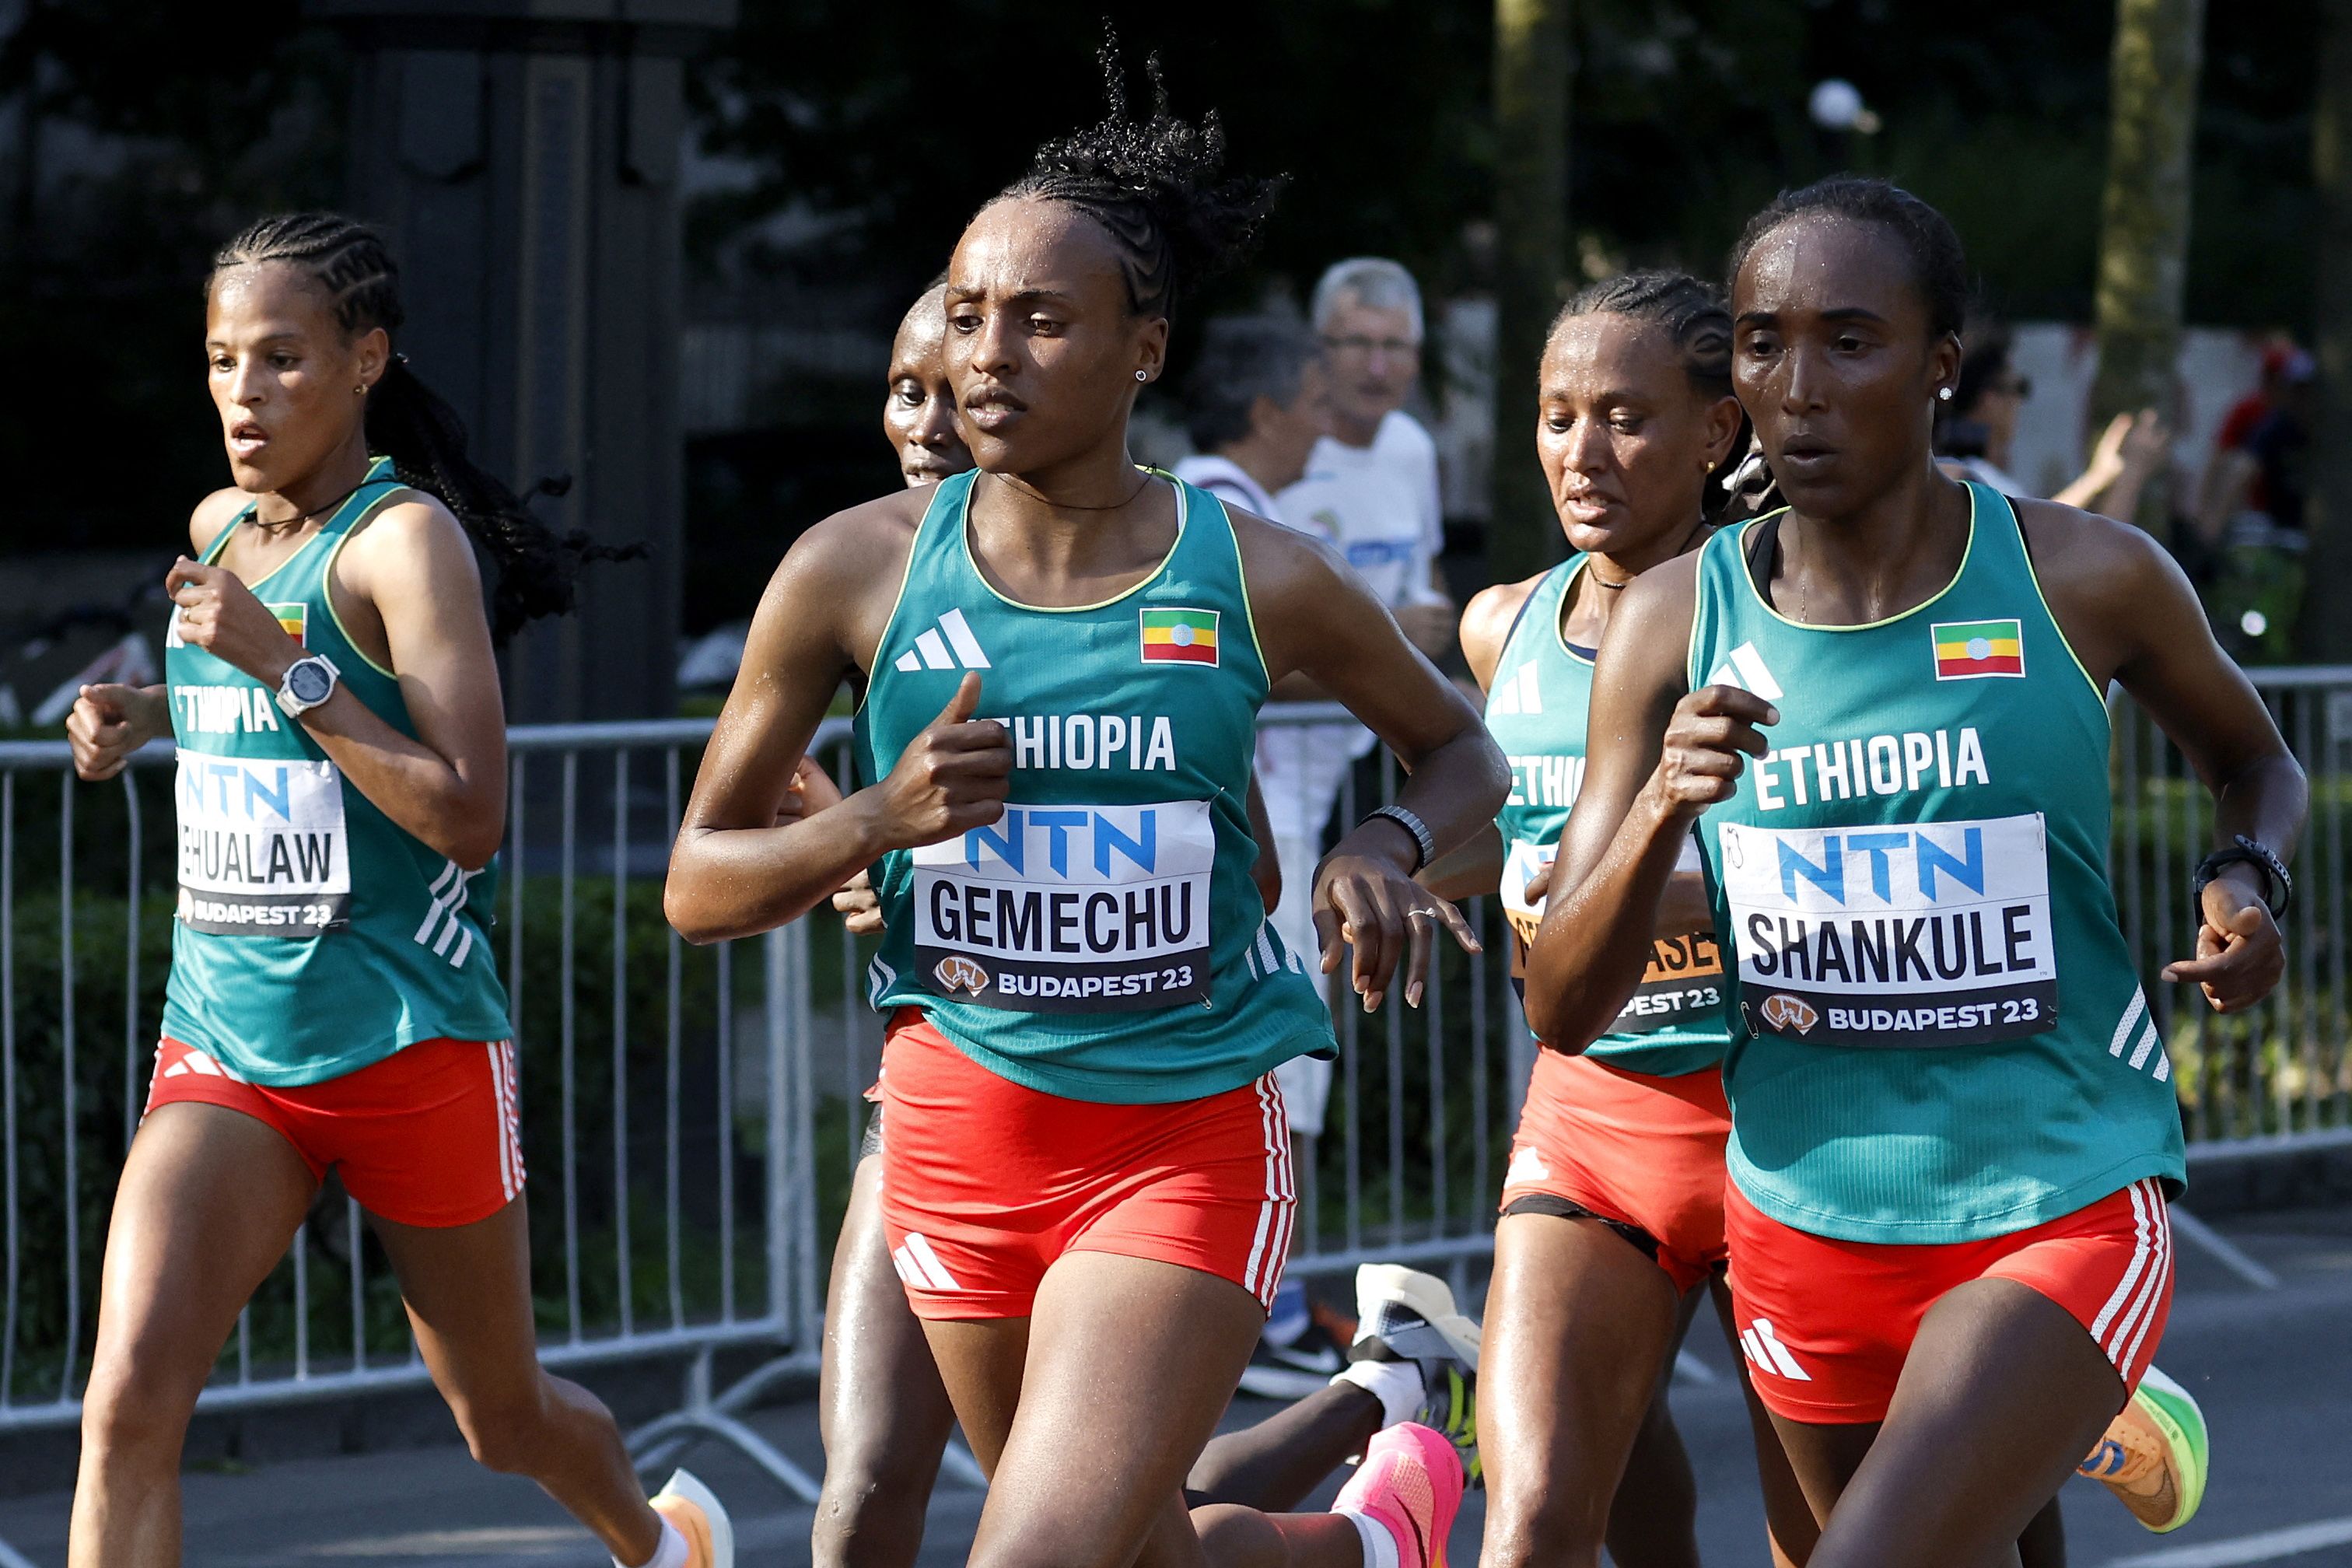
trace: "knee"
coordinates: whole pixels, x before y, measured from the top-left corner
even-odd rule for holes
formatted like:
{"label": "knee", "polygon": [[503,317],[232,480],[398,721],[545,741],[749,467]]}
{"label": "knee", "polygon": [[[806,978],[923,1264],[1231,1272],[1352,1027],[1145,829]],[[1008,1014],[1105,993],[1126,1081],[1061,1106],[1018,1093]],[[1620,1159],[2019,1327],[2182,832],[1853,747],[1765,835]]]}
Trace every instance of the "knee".
{"label": "knee", "polygon": [[829,1455],[811,1533],[814,1568],[900,1568],[912,1562],[919,1546],[929,1497],[936,1474],[936,1462],[927,1467],[896,1455],[874,1456],[869,1463]]}
{"label": "knee", "polygon": [[84,1453],[102,1460],[158,1456],[173,1462],[184,1438],[200,1385],[183,1387],[183,1381],[133,1352],[100,1358],[94,1367],[82,1400],[80,1429]]}
{"label": "knee", "polygon": [[450,1400],[451,1409],[474,1460],[486,1468],[500,1474],[531,1475],[546,1460],[547,1396],[543,1386],[532,1385],[510,1394],[486,1397],[459,1397]]}
{"label": "knee", "polygon": [[1599,1568],[1606,1526],[1605,1515],[1599,1517],[1549,1488],[1538,1488],[1531,1494],[1514,1489],[1493,1490],[1491,1481],[1484,1538],[1479,1559],[1483,1568]]}

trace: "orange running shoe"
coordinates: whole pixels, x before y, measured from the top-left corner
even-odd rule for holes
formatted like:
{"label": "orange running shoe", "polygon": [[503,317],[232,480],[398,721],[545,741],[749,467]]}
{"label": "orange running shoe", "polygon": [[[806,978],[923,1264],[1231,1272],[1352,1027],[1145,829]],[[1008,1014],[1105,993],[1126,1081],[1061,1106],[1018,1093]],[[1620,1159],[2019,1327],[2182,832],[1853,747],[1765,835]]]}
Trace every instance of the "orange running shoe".
{"label": "orange running shoe", "polygon": [[2209,1466],[2209,1436],[2201,1409],[2187,1390],[2151,1365],[2131,1400],[2108,1428],[2096,1448],[2078,1468],[2078,1472],[2105,1485],[2145,1528],[2166,1534],[2188,1523],[2201,1504]]}
{"label": "orange running shoe", "polygon": [[680,1468],[651,1500],[651,1507],[685,1537],[689,1546],[688,1568],[735,1568],[734,1539],[729,1513],[711,1491],[692,1474]]}

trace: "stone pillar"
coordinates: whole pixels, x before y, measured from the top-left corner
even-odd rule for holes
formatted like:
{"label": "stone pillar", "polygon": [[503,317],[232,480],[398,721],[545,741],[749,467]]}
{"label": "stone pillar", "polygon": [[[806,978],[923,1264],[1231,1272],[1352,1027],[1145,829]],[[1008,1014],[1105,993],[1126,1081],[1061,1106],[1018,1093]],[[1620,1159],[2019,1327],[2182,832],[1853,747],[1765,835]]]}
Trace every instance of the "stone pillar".
{"label": "stone pillar", "polygon": [[613,543],[645,541],[651,559],[589,569],[575,615],[538,625],[517,639],[505,658],[509,716],[519,721],[660,716],[673,712],[682,542],[681,441],[677,405],[681,238],[677,182],[682,130],[684,57],[735,18],[736,0],[309,0],[310,12],[341,29],[355,55],[348,211],[384,227],[402,263],[408,319],[399,342],[414,370],[459,409],[480,462],[523,491],[544,476],[571,475],[571,493],[533,502],[550,524]]}

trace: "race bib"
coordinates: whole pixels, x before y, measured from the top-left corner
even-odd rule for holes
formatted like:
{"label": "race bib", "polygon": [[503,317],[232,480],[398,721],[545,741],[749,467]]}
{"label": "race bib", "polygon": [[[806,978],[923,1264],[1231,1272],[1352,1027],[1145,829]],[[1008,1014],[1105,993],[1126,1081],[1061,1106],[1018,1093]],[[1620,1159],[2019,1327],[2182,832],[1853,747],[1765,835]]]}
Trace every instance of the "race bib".
{"label": "race bib", "polygon": [[1209,801],[1179,801],[1139,805],[1007,805],[1001,821],[913,851],[915,945],[923,985],[938,995],[989,1006],[1038,1012],[1100,1012],[1158,1008],[1211,997],[1210,897],[1216,846]]}
{"label": "race bib", "polygon": [[348,837],[340,775],[330,761],[270,761],[210,755],[182,749],[178,755],[176,788],[179,898],[175,915],[193,930],[213,933],[312,938],[347,921],[351,891]]}
{"label": "race bib", "polygon": [[1917,1047],[1967,1046],[2038,1034],[2055,1026],[2058,993],[2043,817],[2033,814],[1978,821],[1791,830],[1725,824],[1720,827],[1722,881],[1730,911],[1746,1025],[1755,1032],[1825,1046]]}
{"label": "race bib", "polygon": [[1698,1028],[1721,1026],[1724,970],[1719,944],[1711,931],[1654,939],[1652,958],[1643,977],[1612,1025],[1612,1033],[1644,1034],[1671,1027]]}
{"label": "race bib", "polygon": [[1508,841],[1498,892],[1507,919],[1522,947],[1531,943],[1541,921],[1545,899],[1530,900],[1525,897],[1525,888],[1533,878],[1554,862],[1558,843],[1537,844],[1523,840]]}

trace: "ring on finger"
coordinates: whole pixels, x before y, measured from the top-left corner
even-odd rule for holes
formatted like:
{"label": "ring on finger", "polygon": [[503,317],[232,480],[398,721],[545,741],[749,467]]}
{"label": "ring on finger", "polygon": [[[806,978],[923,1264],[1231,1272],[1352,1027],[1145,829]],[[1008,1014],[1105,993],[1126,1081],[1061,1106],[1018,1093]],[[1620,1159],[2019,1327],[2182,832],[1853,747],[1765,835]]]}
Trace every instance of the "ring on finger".
{"label": "ring on finger", "polygon": [[1405,910],[1405,917],[1408,921],[1424,919],[1434,921],[1437,917],[1437,911],[1425,908],[1414,908]]}

